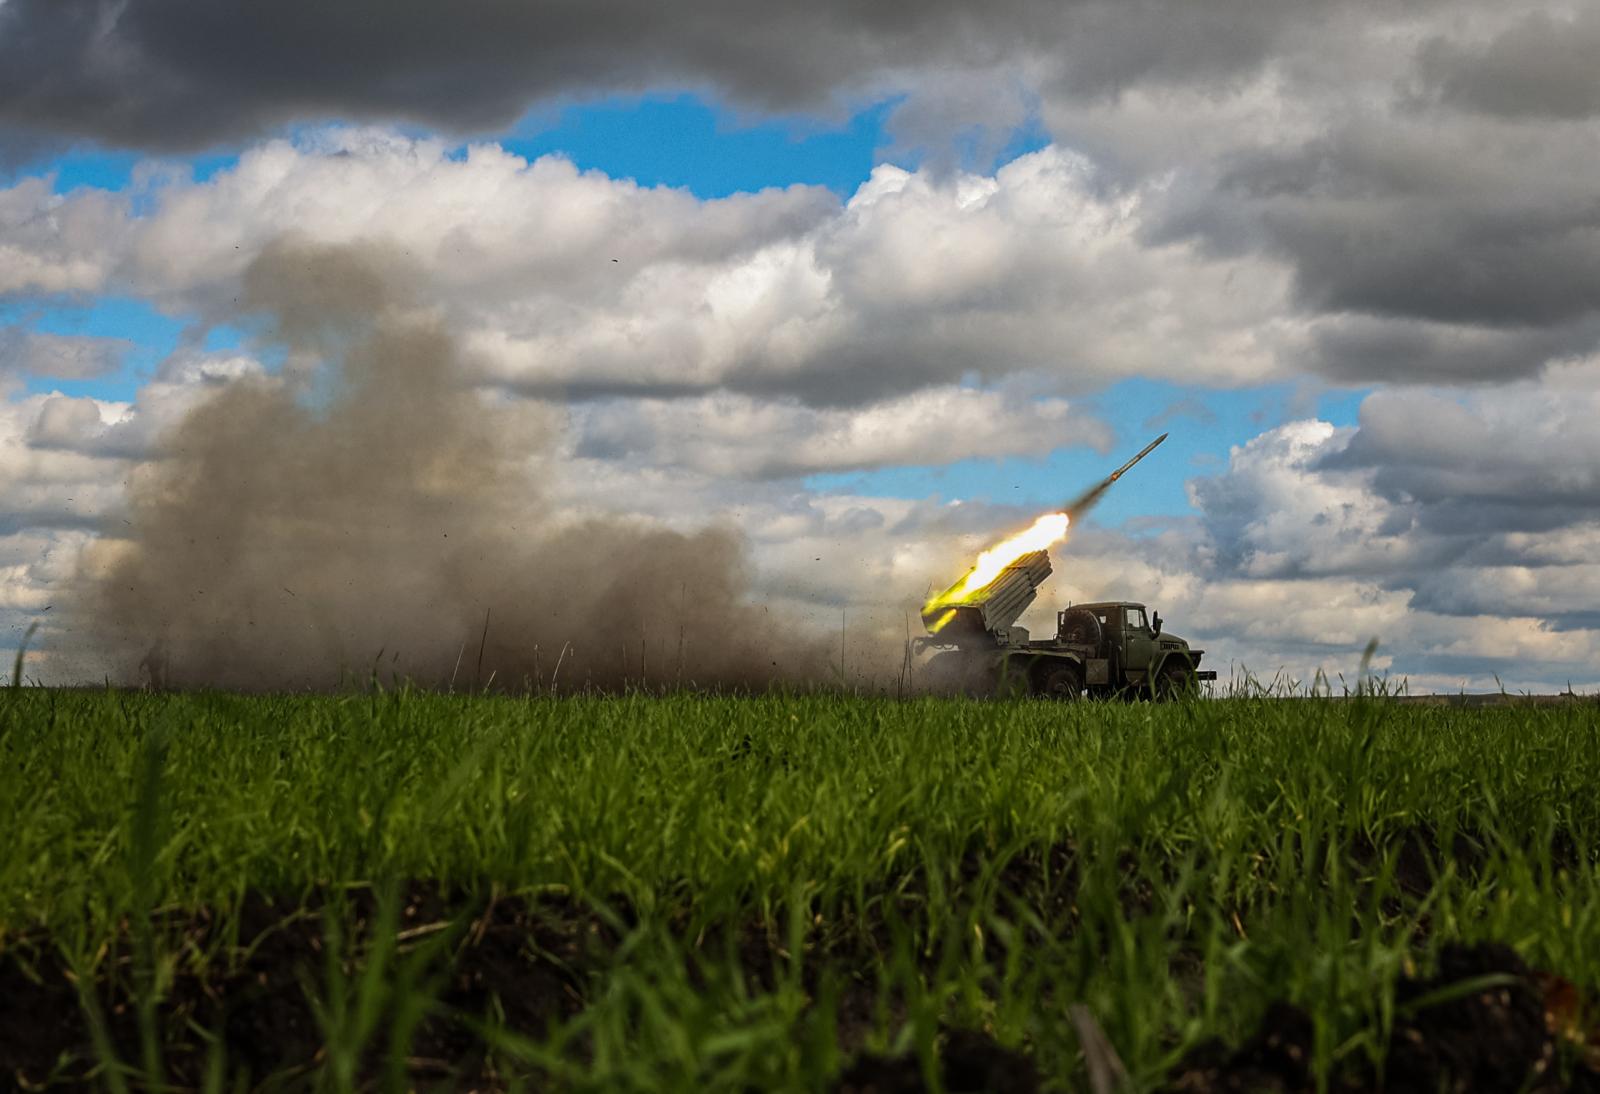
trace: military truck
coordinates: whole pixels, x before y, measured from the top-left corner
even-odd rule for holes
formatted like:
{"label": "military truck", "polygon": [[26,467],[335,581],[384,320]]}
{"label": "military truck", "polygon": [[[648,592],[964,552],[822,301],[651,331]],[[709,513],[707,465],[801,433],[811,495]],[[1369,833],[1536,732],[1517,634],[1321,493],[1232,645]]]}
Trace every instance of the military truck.
{"label": "military truck", "polygon": [[1070,701],[1084,696],[1169,699],[1195,691],[1200,681],[1215,680],[1216,672],[1199,669],[1204,651],[1165,631],[1158,613],[1147,614],[1146,605],[1125,600],[1074,605],[1057,612],[1054,637],[1034,640],[1026,629],[1013,624],[1037,597],[1037,588],[1052,572],[1047,550],[1027,553],[1004,568],[996,579],[958,604],[943,604],[923,616],[931,635],[918,641],[921,648],[938,650],[927,666],[932,675],[954,681],[963,690],[995,690],[1002,694],[1029,694]]}
{"label": "military truck", "polygon": [[[1111,474],[1057,512],[1045,515],[1029,530],[987,551],[962,580],[926,602],[921,616],[930,637],[918,640],[920,649],[940,648],[927,667],[935,678],[964,691],[1022,692],[1064,699],[1141,695],[1163,699],[1194,691],[1199,681],[1216,679],[1216,672],[1198,669],[1203,653],[1175,635],[1164,634],[1159,614],[1147,614],[1144,604],[1122,601],[1077,605],[1058,612],[1055,637],[1033,641],[1026,630],[1013,624],[1037,597],[1037,589],[1052,572],[1047,549],[1024,550],[1060,539],[1127,472],[1168,438],[1164,432]],[[988,581],[987,557],[1011,548],[1020,552]]]}

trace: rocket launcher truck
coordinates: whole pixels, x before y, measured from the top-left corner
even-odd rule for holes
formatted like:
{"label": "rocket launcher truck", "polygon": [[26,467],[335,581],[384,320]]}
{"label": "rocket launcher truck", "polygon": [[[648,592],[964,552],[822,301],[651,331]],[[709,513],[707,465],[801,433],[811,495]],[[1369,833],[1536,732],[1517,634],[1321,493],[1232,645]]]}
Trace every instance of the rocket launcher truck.
{"label": "rocket launcher truck", "polygon": [[[1061,699],[1142,695],[1164,700],[1194,691],[1201,680],[1215,680],[1216,673],[1198,668],[1204,652],[1164,630],[1159,613],[1147,613],[1145,604],[1125,600],[1073,605],[1056,613],[1056,635],[1036,640],[1015,623],[1036,598],[1038,589],[1052,572],[1047,544],[1062,537],[1069,525],[1097,502],[1118,478],[1167,438],[1164,433],[1125,464],[1057,513],[1041,518],[1033,528],[981,556],[977,566],[948,590],[928,600],[921,615],[929,636],[919,640],[919,647],[939,650],[928,666],[936,674],[945,674],[1005,693],[1026,693]],[[993,554],[1016,542],[1022,547],[987,580],[986,560],[993,567]],[[1052,537],[1043,546],[1036,545],[1043,536]]]}

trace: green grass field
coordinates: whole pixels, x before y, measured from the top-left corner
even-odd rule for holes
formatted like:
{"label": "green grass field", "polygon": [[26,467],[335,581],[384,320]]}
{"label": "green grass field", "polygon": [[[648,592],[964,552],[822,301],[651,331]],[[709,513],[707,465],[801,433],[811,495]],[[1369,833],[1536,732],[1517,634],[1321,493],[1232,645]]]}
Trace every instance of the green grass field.
{"label": "green grass field", "polygon": [[[1393,1032],[1425,1010],[1510,984],[1503,974],[1409,995],[1454,943],[1496,942],[1583,989],[1600,984],[1600,728],[1595,705],[1473,710],[1354,700],[1229,699],[1165,705],[798,697],[461,697],[403,691],[322,698],[63,692],[24,688],[0,692],[0,1007],[0,1083],[93,1080],[110,1089],[297,1089],[828,1090],[861,1058],[898,1058],[931,1089],[948,1081],[939,1053],[964,1030],[1027,1059],[1047,1090],[1159,1089],[1207,1038],[1247,1041],[1275,1002],[1296,1005],[1309,1020],[1309,1082],[1329,1086],[1385,1073]],[[1073,1005],[1084,1007],[1131,1076],[1116,1088],[1091,1075]],[[1560,1037],[1550,1077],[1575,1064],[1582,1047]]]}

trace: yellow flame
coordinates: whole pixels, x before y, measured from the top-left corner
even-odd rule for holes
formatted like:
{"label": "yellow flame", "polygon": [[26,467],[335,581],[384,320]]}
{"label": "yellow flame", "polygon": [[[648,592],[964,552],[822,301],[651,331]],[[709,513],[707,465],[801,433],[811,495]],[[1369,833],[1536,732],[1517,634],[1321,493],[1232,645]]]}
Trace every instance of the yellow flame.
{"label": "yellow flame", "polygon": [[958,601],[988,585],[1009,565],[1025,554],[1050,547],[1065,537],[1070,521],[1068,514],[1059,512],[1043,515],[1029,528],[982,552],[963,581],[940,598],[943,602],[950,603]]}

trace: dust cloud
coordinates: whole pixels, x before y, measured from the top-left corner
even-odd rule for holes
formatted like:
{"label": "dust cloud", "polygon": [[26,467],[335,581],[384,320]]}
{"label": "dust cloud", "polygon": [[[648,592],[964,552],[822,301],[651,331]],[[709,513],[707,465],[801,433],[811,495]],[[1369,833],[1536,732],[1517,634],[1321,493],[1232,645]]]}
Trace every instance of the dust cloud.
{"label": "dust cloud", "polygon": [[330,248],[285,240],[262,253],[247,273],[239,318],[265,317],[288,357],[281,374],[234,381],[192,410],[164,442],[163,454],[130,479],[127,510],[85,555],[72,607],[74,645],[126,683],[253,690],[334,688],[377,678],[440,687],[760,686],[829,680],[831,645],[750,600],[750,566],[738,532],[717,526],[686,535],[625,516],[570,520],[541,487],[558,467],[559,416],[550,408],[498,401],[463,385],[452,338],[441,319],[420,305],[400,257],[376,246]]}

